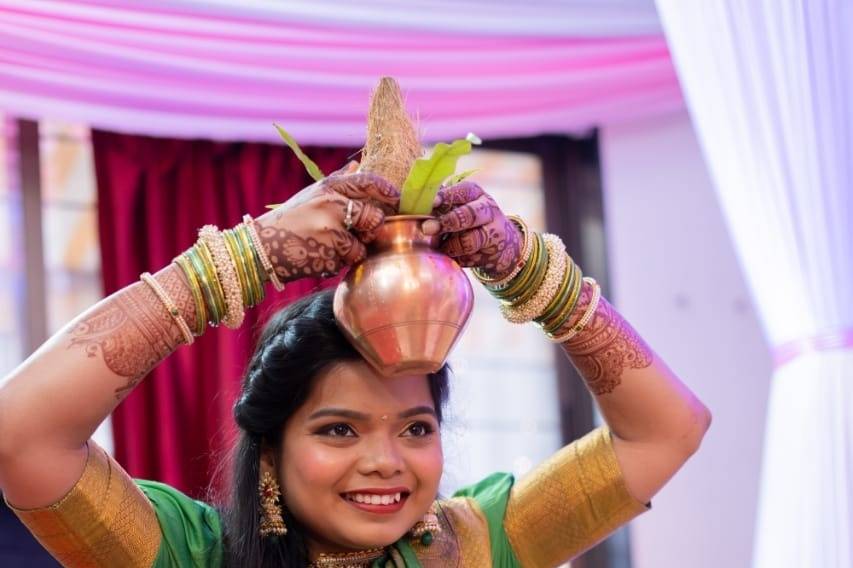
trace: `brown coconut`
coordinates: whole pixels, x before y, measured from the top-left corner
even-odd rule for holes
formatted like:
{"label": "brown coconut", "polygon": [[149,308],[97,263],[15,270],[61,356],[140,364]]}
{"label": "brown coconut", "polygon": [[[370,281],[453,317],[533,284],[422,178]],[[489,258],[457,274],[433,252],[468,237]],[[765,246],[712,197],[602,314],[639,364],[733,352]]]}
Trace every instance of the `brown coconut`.
{"label": "brown coconut", "polygon": [[390,77],[383,77],[372,95],[368,117],[367,136],[360,167],[360,171],[372,172],[382,176],[395,185],[401,187],[415,161],[423,153],[420,141],[411,119],[406,111],[401,90],[396,80]]}

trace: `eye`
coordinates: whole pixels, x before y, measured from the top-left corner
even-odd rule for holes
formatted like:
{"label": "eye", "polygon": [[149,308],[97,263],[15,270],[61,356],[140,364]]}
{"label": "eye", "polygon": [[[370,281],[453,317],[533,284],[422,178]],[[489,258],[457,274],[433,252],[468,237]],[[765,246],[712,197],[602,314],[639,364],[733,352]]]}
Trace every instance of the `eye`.
{"label": "eye", "polygon": [[427,436],[435,431],[434,427],[430,424],[426,422],[415,422],[408,426],[403,436],[418,437],[423,437]]}
{"label": "eye", "polygon": [[317,433],[331,437],[355,437],[355,432],[347,423],[336,423],[323,428]]}

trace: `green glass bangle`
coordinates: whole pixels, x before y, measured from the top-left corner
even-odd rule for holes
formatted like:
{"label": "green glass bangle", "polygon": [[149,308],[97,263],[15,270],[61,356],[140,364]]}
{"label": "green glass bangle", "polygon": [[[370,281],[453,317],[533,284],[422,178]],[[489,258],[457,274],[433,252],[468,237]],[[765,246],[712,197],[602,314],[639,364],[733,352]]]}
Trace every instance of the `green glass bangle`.
{"label": "green glass bangle", "polygon": [[583,285],[583,275],[580,267],[577,267],[574,284],[571,295],[569,297],[564,311],[557,315],[556,319],[548,325],[543,328],[546,334],[550,337],[557,333],[571,317],[574,312],[579,300]]}
{"label": "green glass bangle", "polygon": [[515,298],[525,290],[527,285],[535,274],[537,270],[541,268],[541,262],[544,255],[547,265],[547,254],[545,250],[544,242],[539,234],[535,232],[533,239],[531,258],[519,275],[503,289],[491,290],[492,295],[497,298],[508,303],[515,304]]}
{"label": "green glass bangle", "polygon": [[[542,253],[540,261],[537,265],[536,270],[533,274],[531,282],[524,288],[519,296],[511,301],[513,306],[523,305],[533,297],[544,281],[547,274],[547,270],[549,261],[549,254],[543,240],[541,248]],[[536,235],[541,239],[541,235]]]}
{"label": "green glass bangle", "polygon": [[567,257],[568,265],[563,275],[563,277],[557,293],[550,303],[543,311],[542,315],[534,319],[535,322],[540,324],[549,320],[560,312],[568,298],[571,291],[573,274],[575,269],[575,264]]}
{"label": "green glass bangle", "polygon": [[209,323],[214,326],[218,326],[222,319],[223,313],[220,309],[215,297],[216,296],[204,265],[204,261],[198,245],[194,245],[186,254],[190,260],[195,271],[203,292],[210,316]]}
{"label": "green glass bangle", "polygon": [[234,229],[235,235],[240,243],[245,258],[249,267],[257,298],[256,305],[262,302],[265,297],[264,280],[266,273],[264,269],[259,256],[253,245],[251,238],[245,225],[243,223]]}

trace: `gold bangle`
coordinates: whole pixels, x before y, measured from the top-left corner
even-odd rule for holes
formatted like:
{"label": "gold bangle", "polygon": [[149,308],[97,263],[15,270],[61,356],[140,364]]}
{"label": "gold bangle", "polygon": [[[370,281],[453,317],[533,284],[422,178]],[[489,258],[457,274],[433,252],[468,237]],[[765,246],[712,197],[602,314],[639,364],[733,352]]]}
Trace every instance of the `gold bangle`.
{"label": "gold bangle", "polygon": [[203,258],[198,245],[195,245],[183,253],[192,268],[201,290],[207,307],[208,323],[214,327],[219,325],[222,315],[218,308],[213,287],[205,269]]}
{"label": "gold bangle", "polygon": [[593,318],[599,304],[601,296],[601,289],[597,282],[592,278],[587,277],[583,280],[594,287],[593,294],[589,304],[580,320],[568,330],[565,334],[548,339],[555,343],[563,343],[570,340],[583,331]]}
{"label": "gold bangle", "polygon": [[528,322],[541,315],[545,307],[552,302],[567,271],[567,261],[568,257],[565,253],[565,248],[561,239],[557,235],[547,234],[544,238],[548,255],[548,263],[545,275],[541,283],[529,300],[516,306],[505,305],[501,307],[504,317],[510,322],[520,324]]}
{"label": "gold bangle", "polygon": [[540,249],[541,255],[540,260],[536,267],[534,272],[531,273],[529,281],[523,285],[518,296],[511,299],[508,303],[513,306],[521,305],[526,303],[536,294],[537,290],[541,287],[547,273],[547,269],[549,261],[549,251],[546,244],[545,235],[539,235],[540,241]]}
{"label": "gold bangle", "polygon": [[225,299],[224,292],[218,277],[212,255],[206,244],[202,239],[196,242],[196,249],[201,263],[205,278],[204,280],[208,285],[217,316],[216,325],[219,325],[225,319]]}
{"label": "gold bangle", "polygon": [[248,268],[245,264],[245,260],[240,254],[233,237],[228,230],[223,230],[222,234],[226,248],[233,264],[240,285],[244,308],[254,305],[254,295],[248,281]]}
{"label": "gold bangle", "polygon": [[254,226],[254,221],[250,215],[246,214],[243,218],[244,224],[268,278],[272,283],[274,287],[277,291],[284,291],[285,285],[279,279],[275,272],[274,268],[262,245],[260,238]]}
{"label": "gold bangle", "polygon": [[545,251],[544,242],[540,234],[536,233],[532,236],[531,257],[529,261],[513,281],[508,284],[505,288],[489,290],[493,296],[503,301],[514,303],[518,296],[525,290],[532,278],[536,275],[537,271],[544,268],[543,260],[547,263],[547,256]]}
{"label": "gold bangle", "polygon": [[499,279],[492,278],[479,268],[475,268],[473,272],[476,278],[488,288],[497,289],[503,287],[515,278],[525,265],[530,255],[530,250],[532,245],[529,231],[525,222],[520,217],[513,215],[506,217],[517,226],[522,234],[523,240],[518,262],[511,272],[505,276]]}
{"label": "gold bangle", "polygon": [[140,277],[143,282],[148,285],[159,299],[169,314],[176,323],[188,346],[194,342],[194,337],[180,311],[166,292],[150,273],[144,272]]}
{"label": "gold bangle", "polygon": [[255,305],[260,304],[265,297],[264,280],[262,276],[265,272],[258,256],[254,249],[251,239],[245,226],[241,224],[234,229],[234,233],[239,242],[244,257],[249,268],[251,283],[258,299]]}
{"label": "gold bangle", "polygon": [[223,322],[225,326],[236,330],[241,324],[244,318],[243,298],[235,267],[225,245],[224,238],[216,226],[212,225],[205,225],[199,232],[200,240],[206,244],[212,256],[219,282],[224,292],[225,304],[225,315]]}
{"label": "gold bangle", "polygon": [[583,274],[580,268],[575,264],[576,269],[575,278],[572,284],[572,289],[563,309],[550,321],[543,324],[543,329],[550,338],[559,331],[572,316],[579,300],[583,285]]}
{"label": "gold bangle", "polygon": [[180,255],[173,260],[183,272],[188,282],[189,286],[196,308],[196,328],[193,335],[199,336],[203,334],[206,326],[207,315],[202,290],[195,273],[190,262],[184,255]]}
{"label": "gold bangle", "polygon": [[562,309],[571,292],[576,265],[567,254],[567,270],[564,271],[560,286],[553,299],[543,311],[541,315],[533,320],[538,324],[548,321]]}

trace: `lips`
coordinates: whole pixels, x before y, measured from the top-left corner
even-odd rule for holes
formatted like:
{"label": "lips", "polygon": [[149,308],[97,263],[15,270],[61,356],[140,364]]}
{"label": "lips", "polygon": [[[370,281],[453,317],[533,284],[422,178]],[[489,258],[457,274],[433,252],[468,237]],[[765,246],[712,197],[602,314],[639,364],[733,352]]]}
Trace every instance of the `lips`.
{"label": "lips", "polygon": [[399,511],[405,503],[410,493],[406,488],[400,487],[396,488],[368,489],[361,489],[341,494],[341,497],[350,505],[360,510],[367,512],[381,514],[389,514]]}

